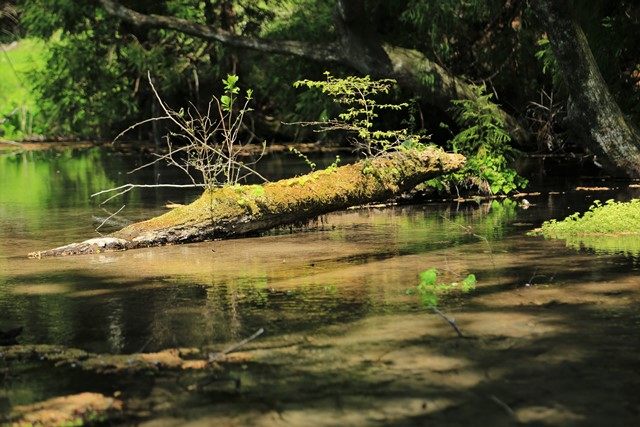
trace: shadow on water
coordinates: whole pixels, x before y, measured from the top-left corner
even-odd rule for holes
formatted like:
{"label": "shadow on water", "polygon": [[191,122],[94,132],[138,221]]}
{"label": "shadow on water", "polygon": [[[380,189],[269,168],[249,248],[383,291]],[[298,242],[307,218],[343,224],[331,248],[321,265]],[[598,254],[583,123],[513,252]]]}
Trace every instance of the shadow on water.
{"label": "shadow on water", "polygon": [[[607,277],[590,279],[591,270],[612,260],[591,262],[585,257],[569,274],[558,278],[555,285],[544,284],[528,286],[521,281],[481,286],[477,295],[462,306],[448,306],[469,338],[460,340],[439,318],[417,310],[399,311],[344,323],[311,328],[298,337],[276,337],[271,340],[298,343],[281,349],[272,349],[244,372],[230,372],[245,381],[240,391],[213,389],[184,399],[180,404],[191,408],[190,414],[203,424],[214,419],[237,424],[275,425],[279,424],[346,425],[350,424],[421,425],[431,422],[447,425],[468,425],[469,421],[482,425],[511,425],[517,422],[529,425],[599,425],[612,422],[617,425],[631,425],[640,413],[640,399],[634,391],[639,385],[637,351],[640,345],[637,329],[640,318],[637,311],[639,292],[636,280],[612,269]],[[553,267],[558,267],[574,257],[562,250],[554,253]],[[181,422],[167,413],[163,425],[177,425]],[[618,267],[630,266],[625,260],[617,259]],[[510,273],[522,273],[517,266]]]}

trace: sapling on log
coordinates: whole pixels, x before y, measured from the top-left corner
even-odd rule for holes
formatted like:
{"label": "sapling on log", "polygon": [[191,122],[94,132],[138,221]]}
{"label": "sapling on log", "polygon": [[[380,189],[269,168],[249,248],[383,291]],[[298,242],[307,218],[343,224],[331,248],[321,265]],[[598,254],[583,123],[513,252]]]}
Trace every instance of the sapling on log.
{"label": "sapling on log", "polygon": [[466,161],[462,155],[446,153],[436,147],[422,150],[396,151],[371,159],[339,167],[333,167],[298,177],[260,185],[238,185],[204,190],[203,194],[191,204],[178,207],[160,216],[130,225],[105,237],[92,239],[48,250],[34,252],[28,255],[35,258],[95,253],[244,236],[269,230],[281,226],[307,221],[321,215],[353,206],[384,201],[409,190],[428,179],[460,169]]}

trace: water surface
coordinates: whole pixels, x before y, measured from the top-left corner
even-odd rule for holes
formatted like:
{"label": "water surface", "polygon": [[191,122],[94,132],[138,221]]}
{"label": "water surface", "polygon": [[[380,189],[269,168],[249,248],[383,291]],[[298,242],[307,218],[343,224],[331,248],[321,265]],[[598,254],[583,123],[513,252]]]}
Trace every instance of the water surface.
{"label": "water surface", "polygon": [[[541,187],[541,195],[526,196],[533,205],[524,210],[516,199],[484,202],[421,204],[352,210],[328,215],[302,229],[282,230],[260,237],[56,259],[28,260],[26,253],[98,235],[95,228],[124,205],[122,213],[100,230],[106,232],[122,224],[162,213],[167,202],[188,203],[198,192],[170,189],[135,191],[102,207],[90,194],[128,182],[140,183],[181,181],[174,171],[161,167],[130,176],[126,172],[148,159],[141,155],[95,148],[57,152],[36,152],[0,157],[0,329],[24,325],[21,343],[59,344],[95,352],[130,353],[175,347],[222,348],[264,327],[265,335],[247,347],[257,355],[254,362],[228,369],[219,381],[198,392],[189,391],[188,383],[202,380],[185,373],[144,379],[112,378],[74,371],[57,374],[38,365],[7,369],[0,398],[0,409],[79,391],[123,392],[139,420],[157,425],[209,424],[266,425],[422,425],[430,421],[458,424],[475,419],[487,425],[508,425],[515,421],[542,425],[594,424],[613,419],[624,425],[640,416],[638,340],[638,262],[629,251],[605,252],[569,247],[563,242],[527,237],[523,234],[543,221],[586,209],[594,198],[628,199],[639,194],[624,183],[613,183],[609,192],[564,192],[578,183]],[[443,301],[441,309],[455,318],[468,339],[459,339],[442,319],[428,312],[405,290],[416,285],[419,271],[436,266],[443,280],[453,281],[474,272],[479,282],[476,293]],[[303,161],[281,155],[265,159],[262,172],[275,179],[305,172]],[[321,165],[334,161],[328,154],[317,161]]]}

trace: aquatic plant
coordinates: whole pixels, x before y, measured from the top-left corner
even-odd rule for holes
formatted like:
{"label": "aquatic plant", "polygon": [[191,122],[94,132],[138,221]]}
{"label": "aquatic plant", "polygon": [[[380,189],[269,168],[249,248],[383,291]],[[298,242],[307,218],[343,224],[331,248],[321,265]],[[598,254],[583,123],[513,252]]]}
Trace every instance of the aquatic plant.
{"label": "aquatic plant", "polygon": [[292,146],[289,146],[289,151],[296,155],[305,162],[305,163],[309,168],[311,172],[315,171],[317,166],[317,164],[309,159],[310,158],[296,148]]}
{"label": "aquatic plant", "polygon": [[588,210],[582,214],[577,212],[560,221],[554,219],[544,222],[540,228],[530,231],[529,235],[541,235],[547,238],[564,239],[568,247],[577,249],[584,248],[590,248],[597,252],[612,253],[621,253],[634,256],[640,254],[640,199],[634,199],[628,202],[617,202],[613,200],[609,200],[603,203],[597,199]]}
{"label": "aquatic plant", "polygon": [[640,234],[640,199],[634,199],[628,202],[617,202],[613,200],[608,200],[604,204],[597,199],[588,210],[582,214],[577,212],[560,221],[554,219],[544,222],[540,229],[534,230],[531,234],[540,234],[552,238],[564,238],[576,236],[623,234]]}
{"label": "aquatic plant", "polygon": [[[415,291],[420,298],[422,304],[427,308],[437,307],[441,296],[445,295],[449,295],[457,293],[468,293],[475,290],[477,281],[474,274],[468,274],[461,282],[438,282],[438,272],[436,268],[430,268],[419,273],[419,284],[415,287]],[[409,293],[414,293],[411,289]]]}
{"label": "aquatic plant", "polygon": [[441,296],[459,293],[467,294],[475,289],[477,280],[474,274],[468,274],[461,282],[438,283],[438,272],[436,268],[432,268],[422,271],[419,275],[419,283],[416,287],[407,290],[407,294],[412,294],[417,293],[423,306],[431,310],[448,322],[460,337],[464,337],[455,320],[449,317],[438,308],[438,303]]}

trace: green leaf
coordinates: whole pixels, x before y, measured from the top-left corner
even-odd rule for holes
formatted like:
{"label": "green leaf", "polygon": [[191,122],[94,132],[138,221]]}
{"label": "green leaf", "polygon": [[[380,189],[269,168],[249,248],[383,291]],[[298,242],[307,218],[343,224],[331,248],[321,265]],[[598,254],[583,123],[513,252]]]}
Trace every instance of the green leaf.
{"label": "green leaf", "polygon": [[220,100],[223,110],[228,111],[231,109],[231,97],[227,96],[228,95],[223,95]]}
{"label": "green leaf", "polygon": [[421,301],[424,306],[429,307],[436,307],[438,304],[438,296],[433,292],[423,292],[425,293],[421,293]]}
{"label": "green leaf", "polygon": [[437,278],[437,271],[435,268],[431,268],[420,273],[419,275],[420,279],[420,283],[426,286],[431,286],[435,285]]}
{"label": "green leaf", "polygon": [[476,278],[474,274],[469,274],[462,282],[462,288],[463,292],[468,292],[475,289],[476,284],[477,282]]}
{"label": "green leaf", "polygon": [[225,90],[231,91],[232,90],[236,87],[237,82],[239,81],[239,77],[237,75],[229,74],[226,79],[221,80],[225,86]]}

